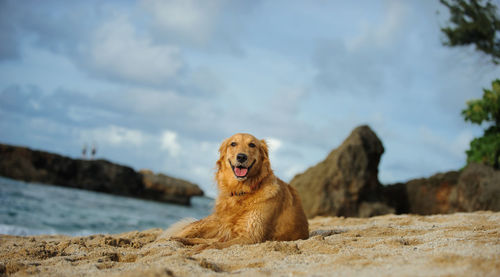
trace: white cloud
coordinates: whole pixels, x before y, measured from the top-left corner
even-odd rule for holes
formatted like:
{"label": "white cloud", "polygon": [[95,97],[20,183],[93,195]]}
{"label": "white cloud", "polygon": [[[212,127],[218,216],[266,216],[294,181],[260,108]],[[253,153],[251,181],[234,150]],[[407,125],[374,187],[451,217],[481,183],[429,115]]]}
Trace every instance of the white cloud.
{"label": "white cloud", "polygon": [[88,50],[84,55],[88,55],[88,60],[83,62],[89,67],[108,78],[116,80],[155,86],[165,84],[169,79],[177,74],[183,68],[184,63],[181,57],[179,48],[171,45],[162,45],[154,44],[150,38],[146,36],[139,36],[135,28],[126,16],[119,15],[102,25],[96,30],[94,34]]}
{"label": "white cloud", "polygon": [[165,150],[173,157],[177,157],[181,151],[181,147],[177,140],[177,133],[167,130],[162,133],[161,142],[161,149]]}
{"label": "white cloud", "polygon": [[280,149],[282,145],[282,141],[278,139],[274,138],[268,138],[266,139],[265,139],[269,149],[269,157],[272,164],[275,160],[276,162],[276,152]]}
{"label": "white cloud", "polygon": [[211,36],[220,6],[222,1],[215,0],[211,1],[184,0],[180,1],[176,0],[143,0],[142,5],[146,10],[152,14],[156,27],[162,32],[173,33],[182,39],[197,43],[203,43]]}
{"label": "white cloud", "polygon": [[278,139],[274,138],[267,138],[266,141],[269,147],[269,151],[271,152],[275,151],[274,152],[278,151],[278,150],[282,145],[282,141]]}
{"label": "white cloud", "polygon": [[89,130],[83,130],[80,135],[80,139],[85,142],[95,141],[99,144],[108,144],[114,146],[121,146],[131,144],[135,146],[139,146],[144,142],[145,138],[141,131],[127,128],[119,126],[111,125],[111,126]]}

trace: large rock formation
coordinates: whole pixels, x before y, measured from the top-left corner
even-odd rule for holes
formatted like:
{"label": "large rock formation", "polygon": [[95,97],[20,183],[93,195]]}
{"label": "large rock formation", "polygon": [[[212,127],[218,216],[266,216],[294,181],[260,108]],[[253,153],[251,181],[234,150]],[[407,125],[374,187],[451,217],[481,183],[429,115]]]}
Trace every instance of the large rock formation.
{"label": "large rock formation", "polygon": [[468,212],[480,210],[485,210],[500,211],[500,170],[496,170],[492,167],[482,164],[474,164],[469,165],[461,172],[455,192],[451,196],[450,201],[457,211],[464,211]]}
{"label": "large rock formation", "polygon": [[[191,196],[200,196],[204,194],[203,192],[197,185],[184,180],[172,177],[162,174],[155,174],[149,170],[141,170],[140,172],[142,175],[142,180],[146,189],[151,193],[156,194],[157,200],[163,201],[183,204],[188,203]],[[154,197],[153,195],[150,197]]]}
{"label": "large rock formation", "polygon": [[483,210],[500,211],[500,170],[496,170],[492,167],[482,164],[470,164],[461,172],[456,190],[450,197],[450,201],[457,211],[462,211],[469,212]]}
{"label": "large rock formation", "polygon": [[204,195],[202,191],[195,185],[186,181],[165,176],[164,178],[156,178],[153,186],[148,180],[157,176],[150,172],[144,175],[135,171],[129,167],[116,164],[103,160],[85,160],[73,159],[59,155],[41,151],[32,150],[28,148],[0,144],[0,175],[10,178],[30,182],[35,182],[89,190],[125,196],[184,204],[188,204],[191,196]]}
{"label": "large rock formation", "polygon": [[297,189],[302,199],[303,206],[308,217],[319,215],[366,217],[376,215],[390,213],[409,213],[425,215],[484,210],[500,211],[500,171],[486,165],[478,164],[471,164],[461,171],[453,171],[436,174],[428,178],[422,178],[386,186],[382,186],[378,180],[378,165],[384,149],[376,134],[367,126],[362,126],[355,129],[342,145],[330,153],[325,160],[294,177],[290,183]]}
{"label": "large rock formation", "polygon": [[456,188],[458,178],[460,174],[456,170],[444,173],[439,173],[434,175],[429,178],[422,178],[409,181],[405,184],[406,190],[406,197],[408,200],[408,210],[404,212],[424,215],[446,213],[457,210],[450,204],[450,196]]}
{"label": "large rock formation", "polygon": [[305,211],[308,217],[319,215],[344,216],[371,216],[395,211],[381,201],[381,185],[378,179],[378,167],[381,155],[384,151],[384,147],[374,132],[367,126],[360,126],[353,130],[349,137],[343,142],[341,146],[330,153],[325,160],[294,177],[290,183],[299,191]]}
{"label": "large rock formation", "polygon": [[395,207],[397,213],[409,213],[425,215],[436,214],[442,214],[458,212],[469,212],[481,210],[485,210],[500,211],[500,171],[493,168],[487,165],[471,163],[461,171],[453,171],[436,174],[428,178],[422,178],[408,181],[407,183],[400,183],[383,187],[383,197],[388,205]]}

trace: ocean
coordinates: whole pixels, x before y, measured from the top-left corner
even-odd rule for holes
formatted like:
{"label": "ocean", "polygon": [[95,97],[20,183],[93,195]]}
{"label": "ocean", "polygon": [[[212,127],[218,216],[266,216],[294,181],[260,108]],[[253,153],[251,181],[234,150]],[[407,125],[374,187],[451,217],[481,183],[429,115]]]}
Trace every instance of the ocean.
{"label": "ocean", "polygon": [[195,197],[191,198],[191,207],[149,201],[83,190],[33,183],[29,183],[0,177],[0,234],[19,235],[62,234],[74,236],[81,236],[93,234],[112,234],[136,230],[144,230],[152,228],[165,228],[183,218],[189,217],[199,219],[211,214],[214,200],[206,197]]}

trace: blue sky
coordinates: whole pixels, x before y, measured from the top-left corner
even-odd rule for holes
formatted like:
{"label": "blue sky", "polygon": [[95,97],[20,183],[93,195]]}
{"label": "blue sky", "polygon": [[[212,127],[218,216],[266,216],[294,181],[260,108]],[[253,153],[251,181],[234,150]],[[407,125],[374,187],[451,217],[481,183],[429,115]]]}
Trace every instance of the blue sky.
{"label": "blue sky", "polygon": [[198,183],[211,197],[216,194],[213,176],[218,147],[223,139],[237,132],[247,132],[269,141],[273,168],[278,176],[288,181],[296,174],[324,159],[328,153],[342,142],[357,125],[368,124],[384,143],[385,151],[379,169],[380,181],[387,184],[463,167],[469,141],[482,133],[481,128],[464,122],[460,114],[468,99],[481,97],[483,88],[490,87],[491,81],[500,76],[500,69],[490,63],[489,58],[469,47],[449,48],[442,46],[443,37],[439,29],[447,23],[448,13],[437,1],[233,1],[220,0],[206,1],[186,0],[182,1],[3,1],[0,6],[0,142],[46,150],[78,158],[84,144],[97,144],[99,157],[140,169],[147,168]]}

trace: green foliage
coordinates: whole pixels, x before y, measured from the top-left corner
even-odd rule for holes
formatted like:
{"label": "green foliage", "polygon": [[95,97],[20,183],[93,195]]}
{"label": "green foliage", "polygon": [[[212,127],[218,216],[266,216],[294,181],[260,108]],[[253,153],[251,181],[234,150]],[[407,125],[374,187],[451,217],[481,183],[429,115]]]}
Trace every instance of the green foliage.
{"label": "green foliage", "polygon": [[440,29],[446,34],[448,41],[443,44],[450,46],[457,46],[473,44],[476,46],[476,49],[492,56],[493,63],[499,64],[500,58],[500,39],[497,33],[500,32],[500,21],[497,17],[496,11],[497,7],[488,0],[484,1],[480,0],[440,0],[440,2],[448,8],[451,15],[450,20],[453,25]]}
{"label": "green foliage", "polygon": [[473,123],[480,124],[484,122],[494,122],[497,126],[500,125],[500,80],[498,79],[492,82],[492,89],[490,90],[484,89],[483,98],[481,99],[471,100],[467,102],[467,108],[462,111],[462,115],[464,116],[465,120]]}
{"label": "green foliage", "polygon": [[500,132],[493,133],[489,134],[485,134],[484,136],[477,138],[471,141],[470,145],[470,149],[466,151],[467,155],[467,162],[468,164],[472,162],[488,164],[498,169],[499,167],[500,159],[499,155],[500,151]]}
{"label": "green foliage", "polygon": [[[440,0],[440,2],[448,8],[451,14],[450,21],[453,27],[447,27],[441,29],[448,39],[444,44],[448,46],[456,46],[474,44],[477,50],[481,51],[491,56],[494,63],[499,65],[500,59],[500,21],[497,17],[497,7],[489,0]],[[476,99],[467,102],[467,108],[461,111],[465,121],[469,121],[475,124],[487,124],[486,129],[483,136],[475,139],[470,143],[470,149],[466,151],[467,155],[467,163],[474,162],[478,162],[488,164],[498,169],[500,166],[500,80],[493,81],[491,90],[484,89],[484,93],[482,99]]]}
{"label": "green foliage", "polygon": [[481,99],[472,100],[467,102],[467,108],[462,111],[465,120],[480,125],[484,123],[488,124],[489,126],[485,131],[482,137],[474,139],[470,144],[470,149],[466,152],[468,157],[466,162],[478,162],[488,164],[498,169],[500,164],[500,80],[498,79],[493,81],[491,90],[484,89],[483,98]]}

